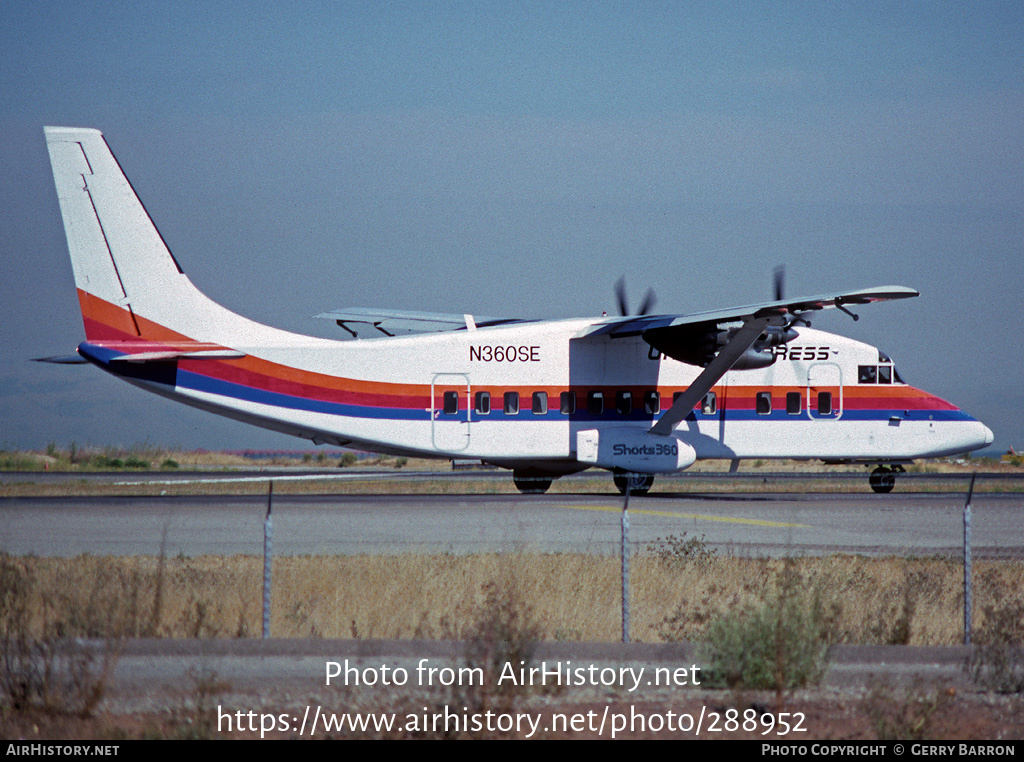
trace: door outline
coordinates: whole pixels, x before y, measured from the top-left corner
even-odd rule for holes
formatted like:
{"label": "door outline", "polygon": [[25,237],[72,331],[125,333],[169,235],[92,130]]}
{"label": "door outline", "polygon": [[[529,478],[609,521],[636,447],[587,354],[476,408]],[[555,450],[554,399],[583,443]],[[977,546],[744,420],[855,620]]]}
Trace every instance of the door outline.
{"label": "door outline", "polygon": [[[807,416],[813,420],[839,420],[842,416],[844,408],[842,373],[842,367],[836,362],[817,362],[808,367],[806,394]],[[827,415],[819,414],[817,408],[817,400],[812,397],[812,390],[820,387],[826,390],[834,389],[832,412]]]}
{"label": "door outline", "polygon": [[[431,383],[431,441],[436,450],[450,452],[460,452],[468,449],[472,416],[472,392],[468,373],[434,373]],[[443,398],[439,399],[439,393],[459,390],[459,409],[456,415],[446,415],[443,411]]]}

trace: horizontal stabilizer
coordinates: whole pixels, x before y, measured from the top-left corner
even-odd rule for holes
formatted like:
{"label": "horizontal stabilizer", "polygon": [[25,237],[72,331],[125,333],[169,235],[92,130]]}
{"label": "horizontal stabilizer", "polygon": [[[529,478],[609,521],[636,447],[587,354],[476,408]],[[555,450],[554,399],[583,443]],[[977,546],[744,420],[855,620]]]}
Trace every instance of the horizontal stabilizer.
{"label": "horizontal stabilizer", "polygon": [[164,362],[180,360],[216,360],[245,358],[246,353],[214,344],[202,342],[177,342],[173,345],[150,342],[87,342],[80,345],[80,352],[89,358],[106,363],[111,362],[118,363],[127,362],[131,363]]}
{"label": "horizontal stabilizer", "polygon": [[37,358],[32,358],[32,361],[39,362],[57,364],[85,364],[89,361],[78,355],[66,355],[62,356],[57,356]]}
{"label": "horizontal stabilizer", "polygon": [[233,350],[204,350],[200,351],[186,352],[180,351],[146,352],[124,355],[111,359],[116,362],[134,362],[139,363],[143,362],[166,361],[184,359],[194,360],[229,359],[237,359],[245,357],[245,353]]}

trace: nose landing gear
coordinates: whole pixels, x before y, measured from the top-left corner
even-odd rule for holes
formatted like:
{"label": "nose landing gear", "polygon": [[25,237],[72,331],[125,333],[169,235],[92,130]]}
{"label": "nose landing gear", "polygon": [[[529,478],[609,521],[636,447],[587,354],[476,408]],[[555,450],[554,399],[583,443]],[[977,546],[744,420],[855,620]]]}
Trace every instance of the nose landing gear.
{"label": "nose landing gear", "polygon": [[895,485],[896,479],[896,474],[904,471],[903,467],[898,465],[893,467],[879,466],[872,471],[869,477],[869,482],[872,489],[877,493],[888,493],[892,491]]}

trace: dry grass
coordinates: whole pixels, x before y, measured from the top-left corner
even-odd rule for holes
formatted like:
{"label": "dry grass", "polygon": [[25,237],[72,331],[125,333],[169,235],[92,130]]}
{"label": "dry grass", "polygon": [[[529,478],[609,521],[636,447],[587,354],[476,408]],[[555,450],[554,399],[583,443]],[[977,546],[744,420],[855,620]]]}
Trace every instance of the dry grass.
{"label": "dry grass", "polygon": [[[484,602],[489,583],[501,585],[529,604],[544,639],[616,642],[620,635],[619,560],[580,554],[514,554],[279,557],[273,563],[272,634],[276,637],[375,638],[460,638]],[[61,610],[106,611],[102,620],[64,623],[66,634],[101,636],[114,627],[119,635],[170,637],[251,637],[260,635],[262,559],[248,556],[181,558],[83,556],[75,559],[21,558],[15,561],[34,581],[33,592],[41,600],[62,600]],[[821,590],[832,619],[832,642],[955,645],[962,639],[962,567],[950,561],[836,556],[795,560],[795,569],[803,580]],[[760,600],[773,589],[784,562],[775,560],[716,558],[672,564],[647,553],[633,560],[632,639],[641,641],[700,640],[716,617]],[[1020,605],[1024,602],[1024,562],[994,561],[975,563],[975,624],[981,629],[991,604]],[[45,606],[29,607],[41,615]]]}

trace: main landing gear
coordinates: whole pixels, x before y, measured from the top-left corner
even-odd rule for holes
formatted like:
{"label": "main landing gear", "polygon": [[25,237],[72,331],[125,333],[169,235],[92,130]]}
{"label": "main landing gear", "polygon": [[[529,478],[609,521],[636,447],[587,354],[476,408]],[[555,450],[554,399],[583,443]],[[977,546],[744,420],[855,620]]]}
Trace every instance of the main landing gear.
{"label": "main landing gear", "polygon": [[513,481],[517,489],[524,494],[544,494],[550,487],[553,480],[548,477],[541,477],[529,475],[518,471],[513,471]]}
{"label": "main landing gear", "polygon": [[645,495],[651,489],[654,479],[654,475],[622,471],[616,471],[613,476],[613,480],[615,485],[621,494],[626,494],[628,485],[631,495]]}
{"label": "main landing gear", "polygon": [[879,466],[872,471],[869,477],[869,482],[872,489],[877,493],[888,493],[892,491],[895,485],[896,479],[896,474],[904,472],[903,467],[898,465],[893,467]]}

